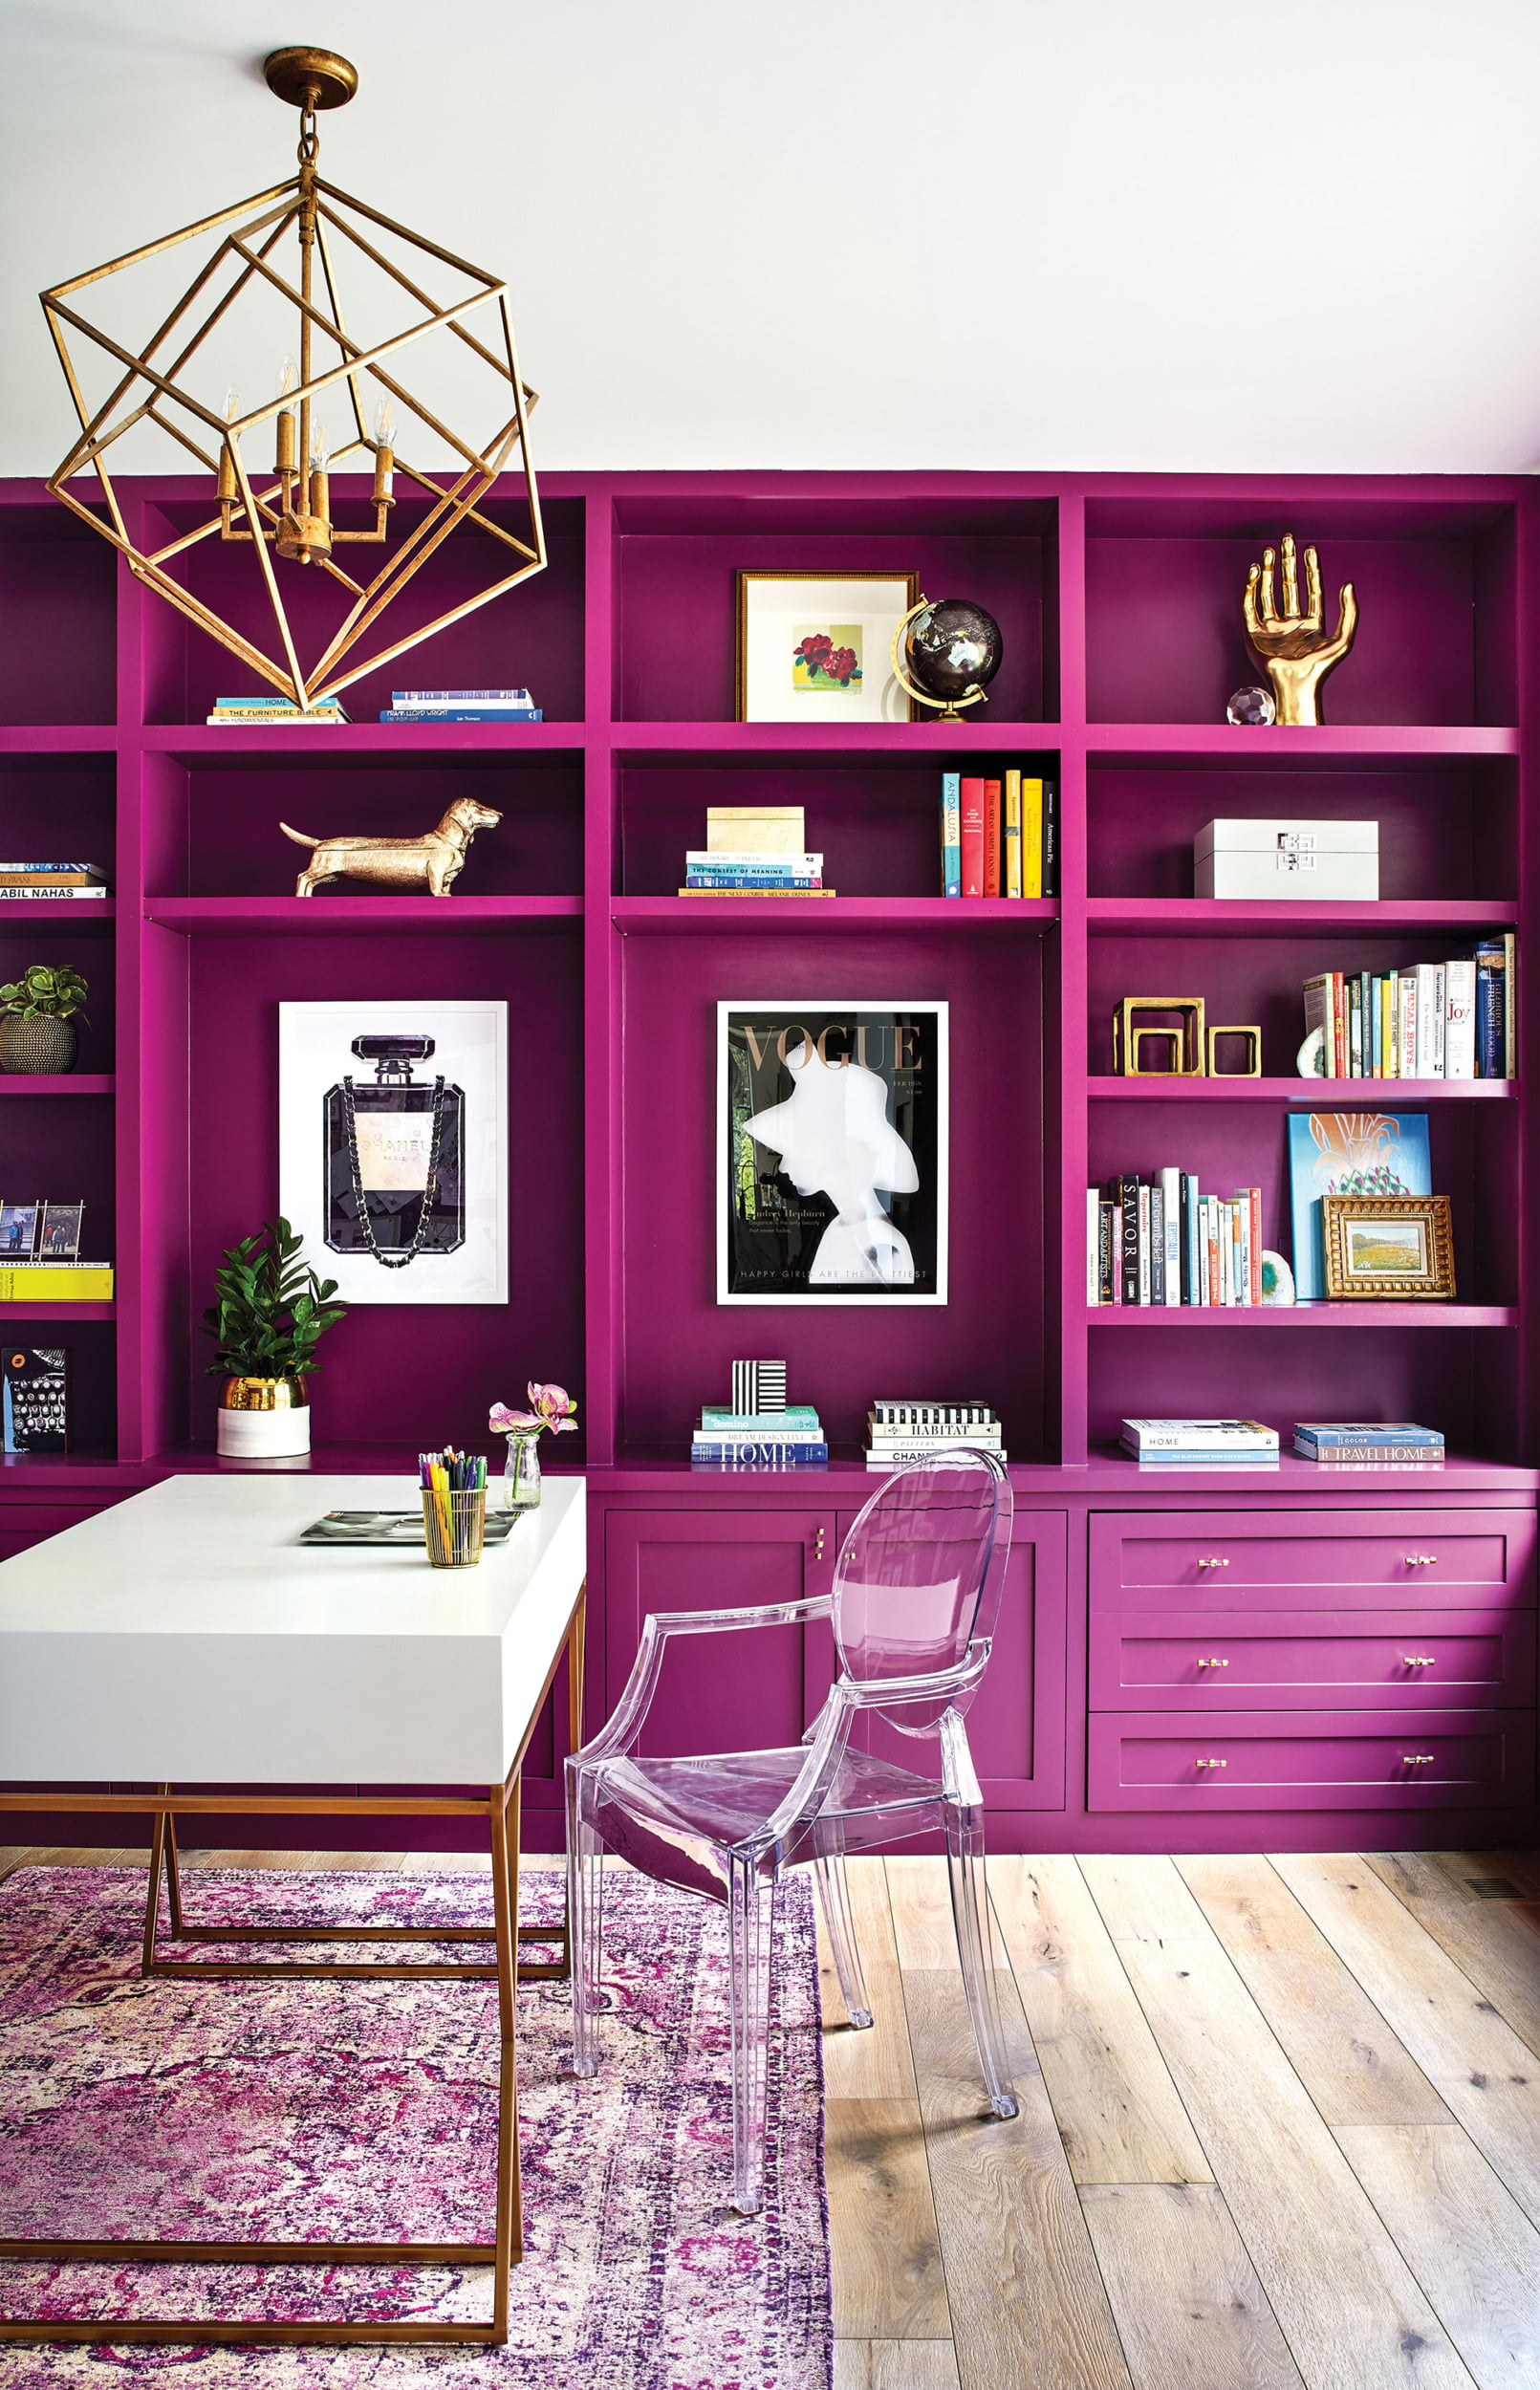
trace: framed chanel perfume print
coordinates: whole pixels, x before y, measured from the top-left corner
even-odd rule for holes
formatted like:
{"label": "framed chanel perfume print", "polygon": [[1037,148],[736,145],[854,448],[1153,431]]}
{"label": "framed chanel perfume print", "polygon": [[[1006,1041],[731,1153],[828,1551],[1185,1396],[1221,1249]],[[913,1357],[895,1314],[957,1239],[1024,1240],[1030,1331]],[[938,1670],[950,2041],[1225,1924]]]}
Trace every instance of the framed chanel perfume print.
{"label": "framed chanel perfume print", "polygon": [[501,1304],[508,1300],[507,1003],[499,1000],[411,1000],[279,1004],[279,1206],[347,1303]]}
{"label": "framed chanel perfume print", "polygon": [[718,1004],[718,1164],[717,1300],[721,1303],[942,1304],[947,1300],[947,1005],[944,1002],[796,999]]}

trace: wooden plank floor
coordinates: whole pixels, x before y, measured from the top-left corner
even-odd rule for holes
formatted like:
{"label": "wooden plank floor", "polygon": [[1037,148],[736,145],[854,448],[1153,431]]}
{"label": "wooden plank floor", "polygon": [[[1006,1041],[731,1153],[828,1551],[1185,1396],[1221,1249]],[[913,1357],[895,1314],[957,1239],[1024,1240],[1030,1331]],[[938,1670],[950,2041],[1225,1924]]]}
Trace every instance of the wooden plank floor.
{"label": "wooden plank floor", "polygon": [[[1540,2390],[1540,1858],[1487,1854],[992,1859],[990,1866],[1002,2002],[1023,2113],[1009,2124],[987,2117],[957,1977],[943,1861],[855,1860],[853,1891],[877,2025],[852,2032],[823,1951],[836,2390]],[[459,1857],[231,1851],[187,1855],[186,1864],[429,1869],[478,1864]],[[0,1875],[27,1861],[142,1864],[141,1853],[0,1850]]]}

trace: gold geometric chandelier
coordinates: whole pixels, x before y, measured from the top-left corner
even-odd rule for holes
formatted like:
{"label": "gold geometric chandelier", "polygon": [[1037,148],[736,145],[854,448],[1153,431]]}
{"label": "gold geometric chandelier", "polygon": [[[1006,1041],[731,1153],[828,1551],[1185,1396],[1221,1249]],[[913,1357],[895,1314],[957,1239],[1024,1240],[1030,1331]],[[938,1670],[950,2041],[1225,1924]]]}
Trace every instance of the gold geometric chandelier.
{"label": "gold geometric chandelier", "polygon": [[[269,88],[302,113],[297,173],[290,180],[40,294],[80,424],[80,435],[47,487],[119,549],[137,576],[301,708],[328,703],[352,683],[543,569],[547,555],[526,424],[536,396],[521,382],[505,284],[321,179],[315,112],[346,104],[358,87],[356,69],[333,52],[291,46],[264,61]],[[210,516],[156,550],[135,544],[114,487],[108,453],[124,433],[144,424],[169,435],[210,476]],[[68,303],[76,293],[202,239],[213,248],[148,339],[131,347]],[[513,553],[514,568],[401,637],[401,615],[365,655],[380,619],[452,532],[469,523]],[[272,647],[234,627],[192,589],[180,559],[210,539],[249,547],[271,613]],[[416,359],[401,353],[427,340],[446,348],[488,383],[491,436],[480,442],[452,428],[426,402]],[[302,660],[284,596],[295,567],[312,568],[339,585],[334,621],[310,661]],[[272,399],[243,411],[234,382],[243,315],[250,313],[254,344],[283,342]],[[371,580],[354,577],[338,555],[391,543],[390,517],[401,479],[422,494],[406,529]],[[122,372],[101,405],[89,406],[70,334],[103,350]],[[520,469],[529,533],[522,539],[480,505],[501,473]],[[344,313],[341,264],[367,282],[377,319],[357,338]],[[368,500],[333,502],[331,468],[354,455],[373,473]],[[455,461],[435,472],[409,462],[401,445],[424,429]],[[98,481],[108,520],[68,485],[81,475]],[[438,301],[422,285],[453,276],[468,289]],[[322,404],[345,426],[336,446],[328,445]],[[233,370],[221,403],[214,383],[221,361]],[[249,374],[250,345],[237,368]],[[359,523],[336,519],[356,507]]]}

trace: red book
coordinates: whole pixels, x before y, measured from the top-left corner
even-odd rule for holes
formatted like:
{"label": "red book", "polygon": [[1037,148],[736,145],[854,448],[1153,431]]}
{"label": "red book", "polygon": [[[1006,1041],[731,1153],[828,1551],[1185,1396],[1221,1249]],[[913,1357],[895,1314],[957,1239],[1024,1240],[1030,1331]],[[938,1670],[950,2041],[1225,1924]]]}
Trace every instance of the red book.
{"label": "red book", "polygon": [[961,781],[960,807],[961,879],[963,899],[982,897],[985,889],[986,857],[986,784],[982,778],[964,776]]}
{"label": "red book", "polygon": [[991,777],[984,782],[984,895],[997,900],[1001,894],[1002,821],[1002,782]]}

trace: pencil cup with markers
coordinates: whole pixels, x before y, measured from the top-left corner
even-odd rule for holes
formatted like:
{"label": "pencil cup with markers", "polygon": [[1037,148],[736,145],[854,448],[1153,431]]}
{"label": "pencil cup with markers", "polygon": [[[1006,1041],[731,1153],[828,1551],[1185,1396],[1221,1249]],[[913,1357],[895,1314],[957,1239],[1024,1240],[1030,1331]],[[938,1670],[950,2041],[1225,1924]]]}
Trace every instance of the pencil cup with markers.
{"label": "pencil cup with markers", "polygon": [[427,1556],[435,1568],[459,1568],[476,1565],[482,1557],[487,1492],[487,1465],[484,1457],[466,1455],[452,1448],[419,1456]]}

